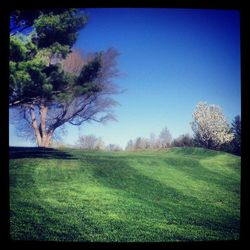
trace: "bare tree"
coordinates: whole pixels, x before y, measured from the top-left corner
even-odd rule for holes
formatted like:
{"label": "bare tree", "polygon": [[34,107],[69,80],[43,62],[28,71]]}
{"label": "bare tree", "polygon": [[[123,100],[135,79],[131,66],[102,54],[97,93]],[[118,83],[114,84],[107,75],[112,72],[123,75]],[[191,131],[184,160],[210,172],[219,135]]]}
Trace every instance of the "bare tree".
{"label": "bare tree", "polygon": [[71,73],[77,76],[80,75],[82,69],[84,65],[86,65],[89,60],[86,58],[82,51],[83,50],[78,49],[74,49],[62,62],[62,67],[65,72]]}
{"label": "bare tree", "polygon": [[103,150],[105,147],[105,145],[101,137],[97,138],[96,136],[92,135],[88,135],[86,136],[80,136],[77,142],[77,146],[82,149],[95,150]]}
{"label": "bare tree", "polygon": [[141,150],[148,149],[150,148],[150,144],[149,139],[141,137],[139,137],[135,140],[133,149],[136,150]]}
{"label": "bare tree", "polygon": [[105,148],[109,151],[122,151],[122,149],[119,145],[115,144],[110,144]]}

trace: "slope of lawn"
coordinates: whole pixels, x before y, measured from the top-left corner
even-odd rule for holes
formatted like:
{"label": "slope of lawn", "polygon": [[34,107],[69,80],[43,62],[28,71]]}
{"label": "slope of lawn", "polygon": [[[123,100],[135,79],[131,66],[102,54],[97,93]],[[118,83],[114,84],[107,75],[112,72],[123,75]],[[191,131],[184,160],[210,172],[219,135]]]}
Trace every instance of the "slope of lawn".
{"label": "slope of lawn", "polygon": [[79,241],[102,242],[150,242],[175,241],[228,240],[239,240],[240,222],[240,157],[225,153],[195,148],[173,148],[167,151],[121,152],[94,152],[71,149],[56,150],[52,149],[18,148],[12,147],[10,151],[9,171],[10,177],[10,235],[12,239],[19,240]]}

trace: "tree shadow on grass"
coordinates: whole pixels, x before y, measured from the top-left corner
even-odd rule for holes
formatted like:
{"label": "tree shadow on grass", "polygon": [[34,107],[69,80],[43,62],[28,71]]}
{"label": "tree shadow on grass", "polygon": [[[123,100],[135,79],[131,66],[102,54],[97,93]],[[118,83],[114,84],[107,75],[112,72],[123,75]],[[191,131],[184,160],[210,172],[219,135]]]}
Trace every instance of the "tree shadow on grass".
{"label": "tree shadow on grass", "polygon": [[203,159],[203,160],[207,158],[214,157],[223,154],[227,154],[224,152],[213,150],[208,149],[199,147],[176,147],[172,153],[176,156],[181,156],[182,158],[186,156],[189,158],[191,157],[195,159]]}
{"label": "tree shadow on grass", "polygon": [[[140,219],[151,221],[155,220],[171,225],[176,225],[181,229],[173,232],[171,240],[207,240],[214,237],[221,239],[233,237],[239,233],[239,220],[231,215],[226,213],[224,209],[219,207],[214,204],[207,204],[192,196],[186,194],[153,178],[144,175],[130,164],[128,164],[127,159],[119,159],[115,157],[107,156],[99,156],[94,154],[85,156],[84,159],[91,167],[92,174],[99,184],[117,191],[122,197],[121,201],[114,201],[113,207],[117,205],[119,211],[121,210],[127,213],[127,211],[134,210],[134,216],[131,212],[127,215],[134,218],[138,216],[138,242],[142,239],[149,239],[147,235],[143,235],[145,228],[144,224],[140,224]],[[127,222],[120,222],[110,221],[110,225],[114,226],[114,229],[100,226],[98,221],[94,218],[86,216],[78,209],[74,210],[74,216],[76,219],[81,215],[81,220],[84,226],[84,231],[80,227],[76,227],[69,223],[65,223],[67,219],[64,214],[68,214],[72,213],[72,208],[68,206],[61,208],[50,207],[48,203],[45,207],[35,206],[23,203],[23,207],[31,207],[40,223],[34,222],[34,217],[29,217],[25,214],[23,223],[30,226],[26,231],[20,231],[16,226],[13,230],[13,234],[17,233],[16,239],[55,239],[65,241],[77,240],[84,241],[89,238],[89,235],[98,235],[102,233],[112,233],[113,237],[124,238],[128,241],[133,238],[132,231],[129,235],[129,229],[126,229]],[[159,239],[167,239],[167,229],[159,231],[156,226],[155,229],[150,229],[153,237],[160,233]],[[132,202],[124,207],[119,203],[127,199]],[[157,211],[159,217],[155,219],[155,215],[152,210]],[[33,152],[34,148],[25,148],[29,151]],[[198,235],[195,234],[201,229],[203,231]],[[125,229],[120,230],[120,225],[123,225]],[[51,150],[54,152],[64,153],[56,150]],[[23,148],[19,153],[26,152]],[[140,228],[143,231],[140,237]],[[47,153],[52,149],[46,149]],[[185,172],[186,169],[179,169]],[[11,148],[15,152],[19,151]],[[39,152],[39,148],[35,150]],[[50,156],[54,156],[52,152]]]}
{"label": "tree shadow on grass", "polygon": [[[203,166],[202,165],[198,160],[193,159],[189,159],[182,157],[178,158],[168,158],[164,159],[167,165],[173,168],[177,171],[183,174],[184,174],[194,181],[202,181],[207,183],[210,184],[216,185],[222,189],[224,189],[229,186],[232,186],[232,189],[236,184],[236,183],[232,178],[232,176],[226,174],[221,172],[212,170]],[[214,162],[215,166],[214,168],[216,168],[216,161],[215,164]]]}
{"label": "tree shadow on grass", "polygon": [[[101,157],[99,163],[97,159],[88,159],[90,163],[91,161],[93,174],[98,181],[108,187],[122,191],[127,197],[140,201],[147,206],[152,207],[152,205],[156,209],[160,209],[170,224],[174,223],[185,226],[190,225],[202,226],[208,230],[213,230],[219,234],[221,233],[230,234],[238,233],[239,227],[239,223],[238,219],[226,214],[224,209],[214,204],[208,204],[200,200],[193,196],[185,194],[178,190],[172,187],[162,183],[154,179],[144,175],[124,161],[120,161],[117,159],[110,159]],[[187,236],[178,236],[183,239],[187,239]],[[172,221],[174,217],[176,221]],[[151,216],[149,213],[147,216]]]}
{"label": "tree shadow on grass", "polygon": [[9,159],[13,159],[32,158],[39,158],[52,159],[56,159],[69,160],[76,159],[74,156],[68,153],[51,148],[44,148],[26,147],[10,147],[9,150]]}

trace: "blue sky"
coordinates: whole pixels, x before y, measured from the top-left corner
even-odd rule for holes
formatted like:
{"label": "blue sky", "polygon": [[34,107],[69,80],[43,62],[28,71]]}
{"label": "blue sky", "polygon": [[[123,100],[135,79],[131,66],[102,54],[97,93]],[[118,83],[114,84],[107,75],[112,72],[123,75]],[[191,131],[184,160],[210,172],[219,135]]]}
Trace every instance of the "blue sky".
{"label": "blue sky", "polygon": [[[119,70],[125,75],[113,80],[122,88],[127,90],[122,94],[113,97],[121,104],[114,109],[118,122],[110,122],[105,125],[93,123],[84,125],[80,128],[73,126],[67,126],[69,132],[63,138],[65,143],[74,144],[80,135],[92,134],[102,137],[106,144],[113,143],[125,147],[129,139],[134,139],[139,136],[148,138],[151,132],[158,134],[166,125],[174,138],[185,133],[193,134],[190,125],[196,104],[200,101],[204,101],[221,106],[229,122],[237,115],[241,113],[240,80],[240,16],[238,11],[228,10],[159,9],[104,9],[85,9],[89,16],[89,22],[79,35],[75,47],[80,48],[86,53],[104,50],[114,46],[120,53],[117,61]],[[10,145],[30,145],[26,141],[16,136],[14,126],[10,125]]]}

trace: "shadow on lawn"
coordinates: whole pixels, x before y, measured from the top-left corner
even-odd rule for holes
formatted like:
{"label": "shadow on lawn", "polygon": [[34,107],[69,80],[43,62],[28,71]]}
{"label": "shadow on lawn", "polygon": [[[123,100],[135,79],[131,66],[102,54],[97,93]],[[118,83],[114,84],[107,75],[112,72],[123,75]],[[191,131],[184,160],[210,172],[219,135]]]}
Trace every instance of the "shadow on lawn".
{"label": "shadow on lawn", "polygon": [[[123,194],[141,201],[151,207],[155,207],[156,209],[160,209],[164,216],[170,224],[177,224],[186,226],[190,224],[214,230],[219,234],[224,232],[226,235],[231,230],[232,236],[235,232],[237,235],[239,228],[239,222],[237,216],[236,218],[226,213],[225,209],[212,203],[207,203],[194,196],[186,194],[172,187],[162,183],[157,180],[143,174],[124,161],[113,161],[116,159],[101,158],[101,164],[95,159],[90,157],[88,160],[92,166],[93,175],[105,186],[123,191]],[[178,235],[179,239],[186,239],[186,236]],[[211,174],[209,171],[203,170],[204,174]],[[150,211],[146,216],[151,217]],[[142,188],[137,188],[139,184]]]}
{"label": "shadow on lawn", "polygon": [[26,147],[10,147],[9,150],[9,159],[13,159],[32,158],[36,158],[55,159],[61,159],[65,160],[69,159],[69,160],[73,159],[77,159],[75,157],[68,153],[64,152],[51,148],[44,148]]}

